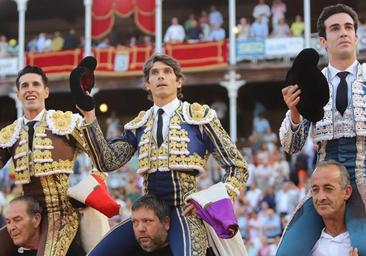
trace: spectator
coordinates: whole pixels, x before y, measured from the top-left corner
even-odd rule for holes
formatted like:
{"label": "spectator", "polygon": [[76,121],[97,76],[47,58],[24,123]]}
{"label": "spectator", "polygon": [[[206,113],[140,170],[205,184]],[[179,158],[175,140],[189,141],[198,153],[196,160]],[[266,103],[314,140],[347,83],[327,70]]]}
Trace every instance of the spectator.
{"label": "spectator", "polygon": [[325,225],[320,237],[314,246],[310,254],[315,256],[320,255],[325,255],[329,253],[330,248],[332,248],[332,255],[336,256],[347,255],[358,255],[357,250],[352,248],[350,239],[345,220],[345,214],[346,204],[352,193],[352,187],[350,184],[350,177],[344,166],[335,161],[326,161],[320,163],[314,171],[311,178],[311,192],[314,208],[321,217]]}
{"label": "spectator", "polygon": [[265,0],[258,0],[258,4],[254,7],[253,12],[252,14],[256,21],[257,20],[260,18],[263,18],[261,19],[268,27],[269,16],[270,18],[271,14],[270,8],[266,3],[265,5]]}
{"label": "spectator", "polygon": [[295,208],[298,202],[298,193],[297,189],[292,182],[287,181],[283,183],[282,189],[279,190],[276,194],[276,209],[278,213],[282,216],[292,213],[292,212]]}
{"label": "spectator", "polygon": [[289,27],[284,18],[281,18],[278,22],[278,23],[274,28],[272,32],[271,36],[275,38],[280,38],[287,37],[291,35],[291,32]]}
{"label": "spectator", "polygon": [[36,45],[36,51],[39,52],[45,52],[47,49],[48,45],[47,45],[48,43],[47,42],[46,33],[40,33],[37,38]]}
{"label": "spectator", "polygon": [[192,26],[192,22],[196,20],[195,17],[195,15],[194,14],[190,14],[188,19],[185,21],[184,26],[185,30],[188,31]]}
{"label": "spectator", "polygon": [[247,19],[243,17],[240,20],[240,22],[237,27],[238,29],[238,33],[237,38],[240,39],[248,39],[250,35],[250,24],[248,24]]}
{"label": "spectator", "polygon": [[285,14],[287,10],[286,4],[281,1],[283,0],[274,0],[272,4],[271,10],[272,12],[272,26],[274,30],[275,28],[281,19],[285,19]]}
{"label": "spectator", "polygon": [[168,243],[168,232],[170,228],[170,209],[166,202],[152,195],[145,195],[137,200],[132,206],[132,215],[131,219],[133,224],[133,228],[135,236],[142,249],[138,250],[134,255],[138,256],[151,255],[162,255],[166,256],[173,255]]}
{"label": "spectator", "polygon": [[214,5],[213,4],[210,8],[209,20],[209,24],[213,30],[214,29],[219,25],[222,26],[224,21],[221,12],[218,11]]}
{"label": "spectator", "polygon": [[11,201],[8,207],[6,217],[6,224],[8,232],[14,244],[18,247],[20,247],[20,251],[27,251],[27,253],[18,255],[36,255],[40,241],[41,231],[41,220],[42,210],[39,204],[33,197],[27,196],[22,196],[16,198]]}
{"label": "spectator", "polygon": [[37,51],[37,36],[34,36],[32,40],[29,41],[27,47],[29,52],[32,53]]}
{"label": "spectator", "polygon": [[1,35],[0,38],[0,58],[3,57],[7,57],[9,56],[8,49],[8,44],[7,39],[5,35]]}
{"label": "spectator", "polygon": [[195,42],[199,41],[202,36],[201,33],[201,28],[200,28],[198,23],[195,19],[191,21],[191,24],[190,28],[187,29],[187,40],[190,42]]}
{"label": "spectator", "polygon": [[164,38],[164,42],[169,43],[179,43],[184,41],[185,36],[185,32],[183,26],[179,24],[179,21],[177,17],[173,17],[171,21],[171,25],[168,28],[165,34]]}
{"label": "spectator", "polygon": [[61,33],[57,31],[56,33],[55,31],[53,38],[52,37],[51,47],[52,51],[58,51],[62,50],[64,44],[64,40],[61,35]]}
{"label": "spectator", "polygon": [[268,28],[268,24],[267,22],[262,19],[265,19],[261,16],[258,16],[252,24],[250,28],[250,36],[255,39],[258,40],[262,40],[266,38],[267,38],[269,32]]}
{"label": "spectator", "polygon": [[18,47],[17,40],[13,38],[14,39],[10,39],[8,43],[8,52],[10,55],[11,56],[17,56],[18,54]]}
{"label": "spectator", "polygon": [[225,30],[221,27],[222,26],[217,24],[214,28],[209,37],[209,41],[220,41],[225,39]]}
{"label": "spectator", "polygon": [[111,47],[110,43],[109,38],[104,38],[97,46],[97,48],[102,49],[109,48]]}
{"label": "spectator", "polygon": [[304,32],[305,26],[304,22],[302,21],[302,17],[300,15],[296,15],[295,20],[291,25],[291,32],[293,36],[302,36]]}
{"label": "spectator", "polygon": [[269,208],[265,211],[267,211],[267,215],[265,218],[263,222],[263,226],[264,234],[267,238],[273,238],[277,236],[280,236],[282,231],[281,230],[281,221],[279,216],[274,210],[274,209]]}
{"label": "spectator", "polygon": [[64,42],[63,49],[66,50],[74,49],[79,47],[79,42],[80,44],[79,38],[78,38],[74,29],[70,29],[69,33],[64,36]]}

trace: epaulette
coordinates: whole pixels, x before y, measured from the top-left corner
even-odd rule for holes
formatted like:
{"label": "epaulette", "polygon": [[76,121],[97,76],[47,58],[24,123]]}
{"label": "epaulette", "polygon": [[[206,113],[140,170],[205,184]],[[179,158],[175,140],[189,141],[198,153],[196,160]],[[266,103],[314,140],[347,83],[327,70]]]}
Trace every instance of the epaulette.
{"label": "epaulette", "polygon": [[62,111],[48,110],[46,114],[46,122],[52,133],[58,135],[64,135],[71,134],[72,132],[75,128],[79,128],[82,124],[82,117],[78,114],[73,114],[73,113],[69,111],[65,112]]}
{"label": "epaulette", "polygon": [[197,125],[201,125],[206,124],[212,121],[216,116],[216,112],[207,105],[201,105],[197,103],[193,103],[191,104],[187,102],[184,102],[182,107],[183,115],[184,118],[187,123]]}
{"label": "epaulette", "polygon": [[15,121],[11,124],[7,126],[0,130],[0,148],[7,148],[13,146],[19,137],[19,133],[20,134],[22,118],[19,118],[19,119]]}
{"label": "epaulette", "polygon": [[138,115],[132,120],[126,124],[125,123],[124,129],[127,130],[131,130],[136,129],[141,127],[146,123],[150,116],[152,109],[151,107],[149,110],[145,111],[140,111]]}

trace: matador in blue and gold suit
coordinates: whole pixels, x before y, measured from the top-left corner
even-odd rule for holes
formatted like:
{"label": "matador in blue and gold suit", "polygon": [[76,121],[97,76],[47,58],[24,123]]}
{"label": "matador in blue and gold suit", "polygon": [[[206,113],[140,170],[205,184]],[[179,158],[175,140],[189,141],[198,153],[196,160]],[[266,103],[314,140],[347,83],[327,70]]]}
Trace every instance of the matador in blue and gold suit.
{"label": "matador in blue and gold suit", "polygon": [[[207,106],[196,103],[181,102],[177,98],[168,104],[168,110],[164,109],[169,116],[169,123],[163,142],[159,147],[153,133],[157,115],[157,107],[153,106],[149,110],[140,112],[137,117],[124,126],[123,135],[106,142],[96,119],[82,130],[93,153],[92,156],[97,164],[98,169],[109,172],[117,169],[129,161],[133,154],[137,151],[138,159],[138,173],[144,177],[144,193],[153,194],[167,201],[172,208],[171,223],[169,234],[169,244],[174,255],[181,256],[205,256],[208,246],[208,239],[203,221],[193,214],[183,217],[183,207],[187,196],[197,191],[196,177],[205,170],[206,161],[210,152],[226,171],[223,182],[226,186],[229,195],[234,199],[243,187],[248,175],[247,164],[221,125],[214,111]],[[88,255],[131,255],[139,245],[135,239],[131,220],[129,219],[113,228]]]}
{"label": "matador in blue and gold suit", "polygon": [[[292,154],[300,151],[305,143],[307,137],[309,133],[318,146],[318,161],[329,160],[336,160],[345,166],[349,172],[353,189],[352,197],[347,201],[345,222],[349,233],[352,247],[359,249],[359,255],[366,255],[366,213],[365,209],[366,203],[366,65],[356,61],[346,69],[348,73],[347,82],[349,86],[348,106],[342,116],[335,106],[336,91],[334,85],[338,83],[337,70],[330,65],[322,70],[329,84],[330,100],[324,107],[324,118],[314,124],[304,118],[296,128],[291,122],[290,111],[288,111],[280,129],[280,140],[285,151]],[[325,224],[315,210],[309,195],[298,207],[290,222],[285,230],[276,255],[281,256],[308,256],[319,237]]]}

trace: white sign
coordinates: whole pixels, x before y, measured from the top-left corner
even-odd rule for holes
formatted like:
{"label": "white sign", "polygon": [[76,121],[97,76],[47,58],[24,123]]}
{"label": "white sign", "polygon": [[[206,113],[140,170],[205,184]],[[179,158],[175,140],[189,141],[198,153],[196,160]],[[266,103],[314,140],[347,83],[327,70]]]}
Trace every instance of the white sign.
{"label": "white sign", "polygon": [[17,62],[17,58],[0,58],[0,76],[12,75],[16,75],[18,71]]}
{"label": "white sign", "polygon": [[115,59],[114,67],[114,71],[119,72],[124,71],[128,71],[129,63],[129,53],[127,52],[120,52],[116,54]]}
{"label": "white sign", "polygon": [[287,37],[283,38],[269,38],[265,40],[265,55],[268,56],[280,56],[278,57],[287,56],[296,56],[304,47],[304,39],[301,37]]}

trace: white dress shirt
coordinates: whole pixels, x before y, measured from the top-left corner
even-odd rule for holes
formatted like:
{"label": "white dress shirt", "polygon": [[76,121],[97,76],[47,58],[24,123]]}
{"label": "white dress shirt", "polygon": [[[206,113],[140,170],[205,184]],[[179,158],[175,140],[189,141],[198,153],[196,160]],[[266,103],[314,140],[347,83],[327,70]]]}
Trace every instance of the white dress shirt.
{"label": "white dress shirt", "polygon": [[310,256],[330,256],[328,255],[337,256],[348,256],[351,249],[351,246],[349,234],[347,231],[335,237],[333,237],[325,232],[325,230],[323,229],[320,237],[310,253]]}
{"label": "white dress shirt", "polygon": [[357,60],[354,63],[345,70],[339,70],[331,65],[330,63],[328,66],[328,71],[327,78],[329,83],[331,83],[333,89],[334,101],[334,105],[336,101],[337,89],[340,82],[340,78],[336,75],[340,72],[345,71],[349,72],[349,73],[346,78],[347,85],[348,91],[347,89],[348,95],[348,102],[350,102],[351,94],[351,87],[356,78],[357,74],[357,70],[359,63]]}
{"label": "white dress shirt", "polygon": [[24,115],[23,117],[23,121],[26,126],[27,124],[27,123],[31,121],[35,121],[40,122],[42,118],[45,111],[45,109],[44,109],[33,119],[31,120],[27,119]]}
{"label": "white dress shirt", "polygon": [[180,105],[180,101],[176,98],[174,100],[162,107],[155,105],[153,107],[154,123],[152,133],[153,131],[153,136],[155,139],[156,141],[157,127],[158,113],[158,109],[162,108],[164,111],[163,115],[162,113],[163,123],[163,131],[162,133],[164,141],[168,134],[170,119],[179,106]]}

